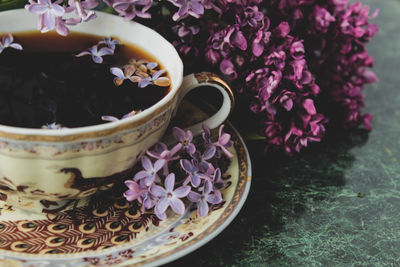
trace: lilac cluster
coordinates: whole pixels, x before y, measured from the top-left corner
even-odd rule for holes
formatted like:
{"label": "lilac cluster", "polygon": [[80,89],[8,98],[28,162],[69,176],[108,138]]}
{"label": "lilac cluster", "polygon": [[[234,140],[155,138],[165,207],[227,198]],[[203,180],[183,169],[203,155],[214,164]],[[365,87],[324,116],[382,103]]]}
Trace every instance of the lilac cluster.
{"label": "lilac cluster", "polygon": [[[346,129],[357,127],[362,124],[367,130],[371,129],[370,122],[372,115],[361,115],[361,109],[364,104],[361,91],[365,84],[378,81],[376,75],[367,68],[373,66],[373,59],[368,55],[365,45],[377,32],[377,26],[368,22],[376,16],[376,11],[369,17],[369,9],[360,3],[348,4],[347,0],[268,1],[256,0],[237,1],[233,0],[222,0],[213,2],[219,7],[214,15],[205,16],[195,21],[183,18],[171,29],[175,36],[173,44],[178,48],[181,55],[185,56],[192,52],[203,55],[210,66],[218,66],[220,72],[228,77],[250,109],[258,123],[258,132],[264,139],[267,149],[281,149],[290,154],[300,151],[311,142],[320,142],[328,122],[337,123]],[[190,66],[190,57],[186,57],[186,63]]]}
{"label": "lilac cluster", "polygon": [[362,90],[365,84],[377,82],[377,77],[369,68],[373,66],[374,61],[367,51],[366,44],[378,31],[378,26],[368,21],[377,16],[378,10],[371,14],[368,6],[363,6],[360,0],[353,4],[348,4],[348,0],[328,0],[318,1],[307,1],[271,1],[268,7],[277,11],[275,15],[277,19],[283,19],[289,21],[295,35],[301,36],[304,41],[308,61],[310,68],[317,78],[317,82],[324,91],[326,101],[334,102],[333,108],[324,112],[329,117],[333,117],[338,110],[343,114],[341,124],[346,128],[354,128],[361,124],[369,131],[371,128],[370,122],[373,117],[369,114],[361,115],[361,109],[364,105]]}
{"label": "lilac cluster", "polygon": [[93,62],[100,64],[103,62],[103,56],[109,55],[113,55],[115,51],[117,45],[121,44],[118,40],[114,40],[109,37],[104,38],[106,39],[100,41],[95,45],[91,47],[86,51],[84,51],[74,56],[79,57],[89,55],[92,57]]}
{"label": "lilac cluster", "polygon": [[141,161],[143,169],[135,174],[132,180],[127,180],[125,183],[129,189],[123,194],[128,201],[136,200],[141,204],[143,212],[153,209],[158,218],[163,220],[167,218],[166,211],[169,207],[177,214],[183,214],[185,210],[185,202],[181,200],[187,199],[189,203],[195,203],[197,207],[198,216],[203,217],[207,215],[211,205],[215,205],[221,203],[223,199],[221,191],[224,185],[220,168],[218,168],[216,159],[220,158],[223,152],[228,158],[233,156],[227,149],[233,144],[228,133],[223,132],[223,124],[219,129],[219,135],[217,140],[213,142],[210,131],[207,127],[203,127],[203,138],[201,143],[196,146],[193,142],[193,136],[191,130],[185,131],[176,127],[173,128],[173,134],[178,142],[170,148],[163,143],[158,143],[141,158]]}
{"label": "lilac cluster", "polygon": [[[68,4],[64,3],[62,0],[58,0],[54,2],[50,0],[38,0],[36,3],[35,0],[29,0],[29,4],[24,7],[29,11],[38,15],[39,15],[38,26],[39,30],[44,33],[50,31],[54,29],[61,35],[68,35],[69,32],[68,25],[75,25],[79,23],[88,21],[92,19],[96,18],[96,14],[93,10],[98,4],[98,0],[68,0]],[[64,17],[69,13],[75,13],[75,17],[71,15],[66,18]]]}

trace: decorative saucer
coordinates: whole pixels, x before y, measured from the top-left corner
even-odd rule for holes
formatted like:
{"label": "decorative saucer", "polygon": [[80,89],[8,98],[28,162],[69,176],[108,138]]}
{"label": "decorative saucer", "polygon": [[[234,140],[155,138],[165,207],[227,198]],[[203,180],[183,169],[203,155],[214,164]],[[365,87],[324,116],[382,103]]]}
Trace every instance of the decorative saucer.
{"label": "decorative saucer", "polygon": [[[19,209],[0,201],[0,266],[59,267],[94,266],[154,266],[167,263],[185,255],[200,247],[218,235],[235,217],[244,203],[250,188],[251,173],[250,160],[246,147],[238,132],[227,122],[224,130],[231,135],[235,145],[230,151],[235,155],[225,166],[226,170],[223,176],[225,180],[225,188],[220,191],[223,193],[224,201],[210,211],[209,215],[203,218],[198,217],[196,209],[190,206],[182,216],[169,214],[168,220],[161,221],[152,213],[141,213],[139,208],[135,204],[125,201],[122,194],[126,188],[122,184],[111,189],[101,191],[93,197],[84,201],[72,201],[65,203],[42,202],[43,207],[41,215],[32,216],[23,209]],[[184,114],[196,114],[196,117],[204,117],[205,113],[187,102],[183,106]]]}

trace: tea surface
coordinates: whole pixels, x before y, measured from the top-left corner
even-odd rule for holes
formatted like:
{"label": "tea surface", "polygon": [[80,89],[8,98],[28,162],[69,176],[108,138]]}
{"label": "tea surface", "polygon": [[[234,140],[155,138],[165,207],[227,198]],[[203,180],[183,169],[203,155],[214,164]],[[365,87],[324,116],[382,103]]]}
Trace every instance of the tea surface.
{"label": "tea surface", "polygon": [[110,115],[120,118],[133,110],[143,110],[151,106],[163,98],[169,92],[169,86],[160,87],[152,84],[140,89],[137,84],[125,79],[121,86],[116,86],[113,81],[115,77],[110,71],[110,67],[122,67],[131,59],[144,59],[150,62],[158,62],[154,58],[142,50],[130,44],[122,43],[116,46],[114,55],[103,56],[103,64],[95,64],[90,55],[76,57],[76,55],[101,41],[101,37],[71,32],[66,38],[53,33],[42,34],[38,32],[31,33],[14,34],[14,41],[22,45],[24,49],[18,50],[7,48],[0,55],[0,124],[22,127],[37,128],[53,123],[61,124],[66,127],[78,127],[106,123],[100,118],[104,115]]}

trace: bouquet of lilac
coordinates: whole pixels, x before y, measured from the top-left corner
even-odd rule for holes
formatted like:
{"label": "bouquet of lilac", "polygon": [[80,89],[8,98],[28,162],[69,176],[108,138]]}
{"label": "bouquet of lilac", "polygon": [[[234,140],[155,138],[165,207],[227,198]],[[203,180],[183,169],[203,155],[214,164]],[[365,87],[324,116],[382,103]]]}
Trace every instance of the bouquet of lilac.
{"label": "bouquet of lilac", "polygon": [[[145,0],[103,0],[111,9],[128,20],[135,19],[159,32],[175,45],[184,60],[186,70],[192,71],[213,69],[228,78],[237,92],[242,116],[247,110],[249,119],[253,121],[251,128],[258,133],[257,138],[263,140],[266,150],[279,149],[289,154],[298,152],[312,142],[320,142],[326,131],[328,124],[346,129],[354,128],[363,125],[365,129],[370,130],[372,115],[360,112],[364,104],[362,90],[365,84],[377,81],[377,77],[369,68],[373,66],[373,60],[366,50],[366,44],[378,31],[377,25],[368,22],[378,14],[369,14],[369,8],[358,2],[349,5],[348,0],[171,0],[160,1]],[[49,0],[29,0],[28,10],[39,15],[39,29],[43,32],[54,29],[64,35],[68,34],[68,26],[93,19],[97,16],[93,10],[98,4],[97,0],[69,0],[68,4],[59,0],[53,3]],[[69,12],[69,18],[64,17]]]}
{"label": "bouquet of lilac", "polygon": [[228,133],[223,132],[223,124],[219,129],[219,138],[215,141],[212,140],[210,131],[207,127],[203,126],[203,141],[196,146],[193,142],[193,136],[191,130],[185,131],[176,127],[173,128],[173,134],[178,142],[170,148],[163,143],[158,143],[141,158],[142,169],[135,174],[132,180],[127,180],[125,183],[129,189],[123,194],[128,201],[138,201],[142,208],[142,212],[153,209],[157,217],[162,220],[167,218],[166,211],[169,207],[177,214],[183,214],[185,210],[185,205],[183,199],[187,199],[189,203],[195,203],[197,207],[198,216],[203,217],[207,215],[209,211],[209,205],[215,205],[221,203],[223,199],[220,189],[224,188],[224,183],[218,161],[224,154],[228,157],[234,156],[227,150],[233,144]]}

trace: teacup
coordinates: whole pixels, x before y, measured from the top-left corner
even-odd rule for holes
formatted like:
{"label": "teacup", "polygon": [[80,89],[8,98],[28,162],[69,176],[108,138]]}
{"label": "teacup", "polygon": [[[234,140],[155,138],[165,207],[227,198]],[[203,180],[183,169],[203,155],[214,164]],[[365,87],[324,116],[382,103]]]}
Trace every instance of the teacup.
{"label": "teacup", "polygon": [[[111,187],[120,178],[126,176],[144,152],[162,138],[184,95],[193,89],[205,85],[214,87],[222,93],[223,103],[220,109],[212,116],[206,120],[191,127],[195,134],[200,131],[202,123],[214,129],[228,117],[233,104],[233,95],[228,85],[215,74],[207,73],[193,74],[183,77],[183,64],[174,47],[160,35],[151,29],[135,22],[124,21],[121,17],[98,12],[98,19],[73,27],[72,31],[104,36],[111,36],[140,47],[159,60],[169,73],[171,80],[171,89],[165,97],[151,107],[132,117],[99,125],[76,128],[55,130],[22,128],[0,125],[0,199],[7,201],[14,197],[41,200],[55,201],[84,198],[102,189]],[[3,12],[0,13],[0,33],[12,33],[36,30],[37,17],[22,9]]]}

